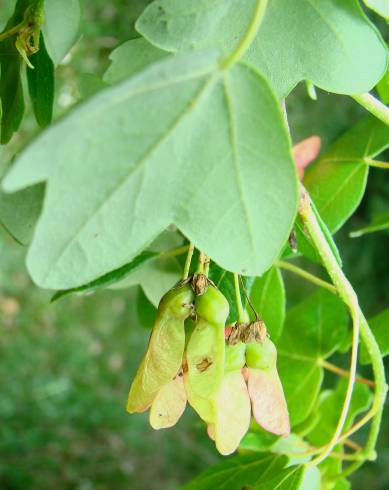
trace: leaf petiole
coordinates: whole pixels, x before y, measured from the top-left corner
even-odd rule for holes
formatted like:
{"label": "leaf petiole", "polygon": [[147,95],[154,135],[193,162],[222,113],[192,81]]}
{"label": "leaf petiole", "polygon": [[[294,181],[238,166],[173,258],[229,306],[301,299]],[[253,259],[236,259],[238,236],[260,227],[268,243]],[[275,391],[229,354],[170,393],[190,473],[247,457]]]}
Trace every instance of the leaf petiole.
{"label": "leaf petiole", "polygon": [[389,108],[378,99],[369,93],[363,93],[358,95],[352,96],[352,98],[362,106],[376,117],[389,126]]}
{"label": "leaf petiole", "polygon": [[253,16],[249,25],[246,32],[240,41],[236,49],[223,60],[221,61],[220,65],[221,69],[228,69],[232,65],[241,59],[248,49],[255,38],[265,15],[266,9],[268,4],[268,0],[257,0]]}
{"label": "leaf petiole", "polygon": [[241,297],[239,282],[239,275],[236,273],[234,273],[234,285],[235,291],[236,303],[238,314],[238,322],[240,323],[244,323],[245,321],[245,315]]}
{"label": "leaf petiole", "polygon": [[273,263],[274,266],[294,273],[299,276],[316,285],[328,290],[333,293],[338,294],[336,288],[332,284],[321,279],[314,275],[295,265],[285,261],[278,260]]}
{"label": "leaf petiole", "polygon": [[385,162],[379,161],[372,159],[368,158],[364,158],[363,161],[368,165],[372,167],[380,168],[385,169],[389,169],[389,162]]}
{"label": "leaf petiole", "polygon": [[189,247],[186,247],[188,252],[184,268],[183,279],[185,280],[188,278],[189,274],[190,267],[194,251],[194,244],[191,242],[190,241]]}
{"label": "leaf petiole", "polygon": [[[332,364],[323,359],[321,359],[319,363],[319,365],[325,369],[334,373],[342,377],[348,378],[349,376],[349,371],[346,370]],[[354,379],[359,383],[367,385],[371,387],[375,387],[375,383],[373,381],[363,377],[358,377],[358,376]]]}

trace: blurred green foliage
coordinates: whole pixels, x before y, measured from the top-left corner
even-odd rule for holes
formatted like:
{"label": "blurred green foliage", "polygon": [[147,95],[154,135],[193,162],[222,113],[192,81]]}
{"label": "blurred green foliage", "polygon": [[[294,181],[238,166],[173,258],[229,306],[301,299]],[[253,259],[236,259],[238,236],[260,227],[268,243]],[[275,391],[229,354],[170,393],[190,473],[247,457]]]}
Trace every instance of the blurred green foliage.
{"label": "blurred green foliage", "polygon": [[[135,301],[140,292],[137,288],[121,291],[103,291],[91,296],[69,297],[50,306],[50,293],[38,289],[29,280],[24,264],[24,249],[0,230],[0,490],[92,489],[173,490],[196,475],[203,469],[221,459],[206,436],[201,423],[189,409],[178,425],[168,432],[155,432],[148,426],[147,415],[128,416],[124,408],[130,381],[147,343],[148,332],[138,324]],[[96,0],[83,3],[84,17],[83,36],[57,71],[58,78],[55,114],[59,115],[80,100],[80,86],[85,74],[101,75],[108,65],[108,55],[118,44],[137,35],[132,25],[147,1]],[[387,256],[389,241],[387,231],[350,240],[348,233],[368,223],[372,215],[385,209],[389,196],[389,182],[382,170],[371,169],[366,196],[357,212],[336,237],[343,259],[345,270],[359,295],[362,306],[368,316],[375,314],[389,303],[389,262]],[[318,102],[310,100],[303,84],[288,98],[287,105],[294,142],[312,134],[321,135],[324,148],[364,113],[350,98],[318,93]],[[378,461],[365,466],[353,479],[353,488],[383,490],[389,480],[389,420],[386,416],[380,437]],[[288,307],[303,299],[313,286],[285,273]],[[31,113],[8,152],[0,151],[0,159],[5,160],[33,134],[34,123]],[[303,266],[319,274],[318,268],[302,261]],[[339,365],[346,360],[340,357]]]}

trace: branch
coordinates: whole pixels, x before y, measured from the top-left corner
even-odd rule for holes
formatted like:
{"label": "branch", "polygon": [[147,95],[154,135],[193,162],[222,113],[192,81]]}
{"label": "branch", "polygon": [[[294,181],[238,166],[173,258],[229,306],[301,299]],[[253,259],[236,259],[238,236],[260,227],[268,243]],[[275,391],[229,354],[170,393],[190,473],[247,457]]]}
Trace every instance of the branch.
{"label": "branch", "polygon": [[302,191],[299,212],[301,218],[312,239],[315,246],[334,284],[339,295],[349,308],[353,324],[353,339],[349,375],[349,379],[345,398],[340,416],[334,433],[330,441],[319,455],[309,463],[313,465],[317,465],[327,458],[337,444],[342,432],[348,413],[355,382],[358,353],[358,349],[360,325],[360,312],[357,297],[354,291],[337,262],[337,261],[330,248],[313,211],[310,198],[306,190],[301,186]]}

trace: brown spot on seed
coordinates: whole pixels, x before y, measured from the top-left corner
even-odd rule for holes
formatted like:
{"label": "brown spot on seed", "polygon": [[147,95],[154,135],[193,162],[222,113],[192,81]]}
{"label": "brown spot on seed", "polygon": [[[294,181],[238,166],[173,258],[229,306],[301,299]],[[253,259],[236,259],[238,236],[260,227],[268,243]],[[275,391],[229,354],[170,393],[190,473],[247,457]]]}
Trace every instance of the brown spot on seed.
{"label": "brown spot on seed", "polygon": [[197,367],[198,371],[203,372],[207,370],[213,363],[213,361],[207,357],[203,359],[203,360],[196,364],[196,369]]}

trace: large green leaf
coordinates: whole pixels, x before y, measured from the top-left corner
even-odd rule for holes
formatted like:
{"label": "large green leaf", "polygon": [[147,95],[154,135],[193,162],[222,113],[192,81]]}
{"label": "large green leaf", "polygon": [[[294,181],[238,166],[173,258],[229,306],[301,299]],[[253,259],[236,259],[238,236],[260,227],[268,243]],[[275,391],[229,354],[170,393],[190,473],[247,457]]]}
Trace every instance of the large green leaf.
{"label": "large green leaf", "polygon": [[[336,428],[340,415],[345,397],[347,385],[347,380],[341,379],[338,383],[336,389],[326,394],[319,405],[318,410],[320,414],[317,425],[314,428],[307,436],[309,441],[316,446],[320,446],[329,442]],[[356,383],[354,389],[350,407],[344,427],[346,431],[352,424],[354,420],[359,414],[367,409],[370,405],[372,398],[371,392],[367,386],[362,384]]]}
{"label": "large green leaf", "polygon": [[246,65],[240,63],[227,71],[219,72],[216,54],[201,53],[168,59],[155,64],[135,77],[102,91],[44,132],[20,156],[4,181],[5,190],[12,191],[48,179],[45,203],[27,259],[28,268],[35,282],[43,287],[61,289],[79,286],[130,261],[170,224],[175,223],[187,238],[224,268],[248,275],[261,275],[278,255],[291,229],[297,206],[297,179],[288,136],[278,102],[264,79]]}
{"label": "large green leaf", "polygon": [[[319,87],[335,93],[356,94],[370,90],[381,78],[385,72],[387,61],[386,47],[378,32],[368,20],[356,0],[301,0],[292,2],[288,0],[271,0],[263,24],[247,55],[246,59],[261,71],[271,82],[279,96],[286,96],[300,80],[307,79]],[[238,1],[232,0],[157,0],[145,9],[135,26],[141,34],[158,47],[175,52],[195,50],[207,47],[218,47],[225,55],[234,48],[249,24],[255,4],[255,0]]]}
{"label": "large green leaf", "polygon": [[319,362],[333,353],[341,343],[347,331],[347,318],[344,306],[339,298],[321,289],[287,312],[283,333],[277,344],[278,355],[278,367],[288,405],[292,425],[299,424],[311,413],[319,392],[323,376],[323,372]]}
{"label": "large green leaf", "polygon": [[47,50],[51,58],[56,65],[60,63],[78,38],[79,34],[81,17],[81,9],[79,0],[49,0],[45,2],[45,22],[43,26],[43,30],[46,43]]}
{"label": "large green leaf", "polygon": [[247,484],[250,488],[261,489],[287,488],[293,490],[300,488],[297,486],[276,486],[283,484],[283,480],[288,483],[293,481],[293,477],[298,481],[302,478],[303,470],[299,467],[290,467],[285,469],[288,460],[285,456],[281,456],[269,454],[257,454],[240,456],[229,458],[224,462],[209,469],[194,480],[182,488],[182,490],[241,490]]}
{"label": "large green leaf", "polygon": [[306,470],[304,466],[291,466],[281,471],[271,479],[266,478],[262,478],[264,481],[254,486],[254,490],[299,490],[302,488],[302,484],[304,476]]}
{"label": "large green leaf", "polygon": [[285,290],[281,272],[276,268],[272,268],[261,277],[256,279],[253,284],[251,291],[250,298],[255,308],[265,323],[272,340],[275,341],[281,336],[285,314]]}
{"label": "large green leaf", "polygon": [[[382,356],[386,356],[389,352],[389,307],[368,321],[369,325],[375,337],[380,349]],[[365,364],[371,363],[371,361],[365,346],[366,345],[362,344],[360,352],[360,363]]]}
{"label": "large green leaf", "polygon": [[44,195],[44,186],[40,183],[39,185],[28,188],[13,194],[6,194],[0,191],[0,222],[14,238],[16,240],[23,245],[27,245],[31,240],[36,223],[41,211]]}
{"label": "large green leaf", "polygon": [[384,150],[389,147],[389,127],[371,116],[367,116],[335,142],[323,156],[313,165],[309,167],[305,175],[304,183],[315,203],[321,216],[332,233],[338,230],[358,206],[364,194],[368,171],[368,166],[364,163],[363,158],[373,158]]}

